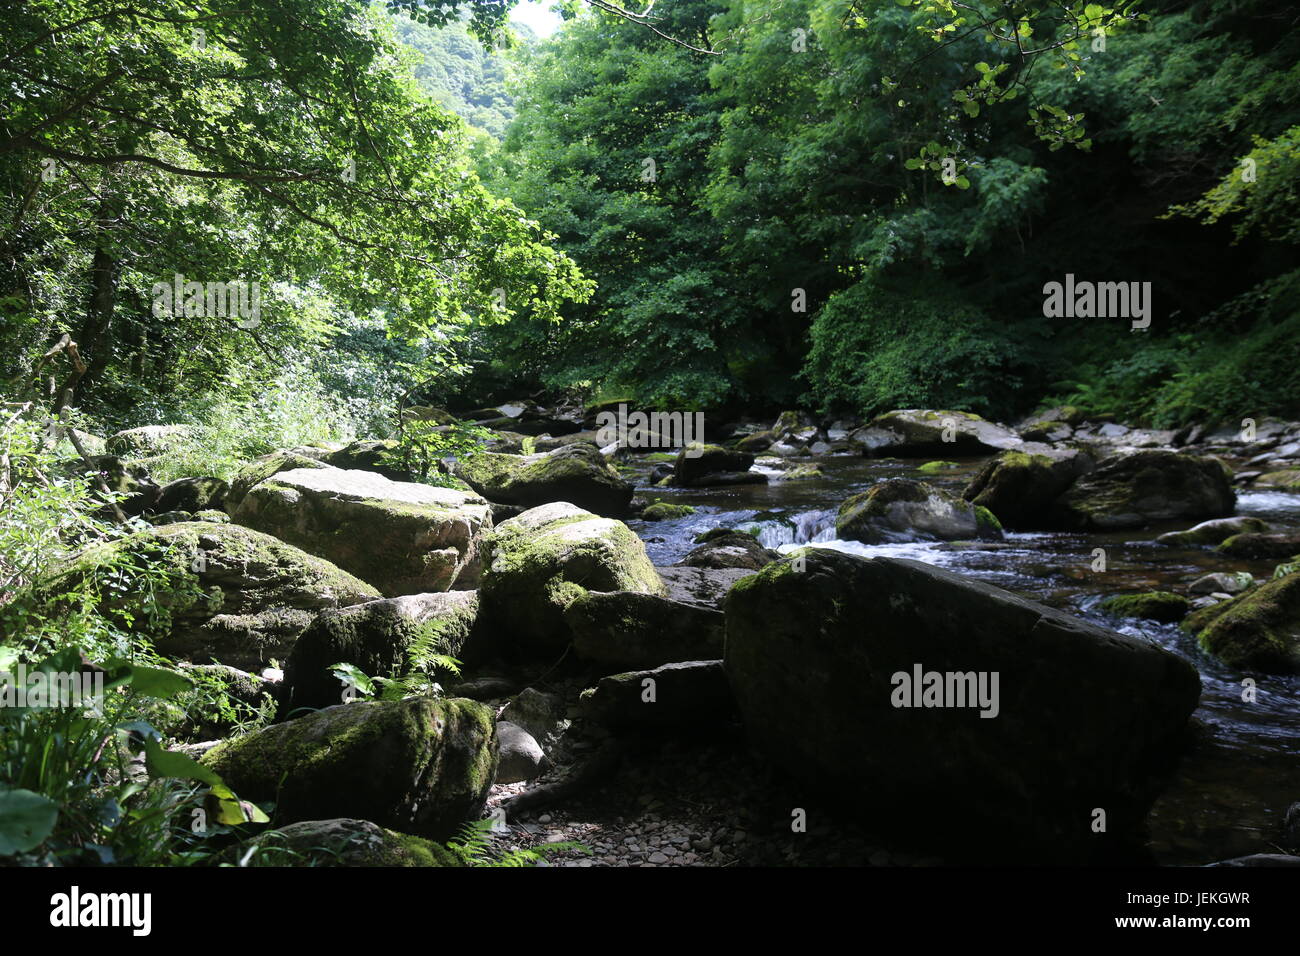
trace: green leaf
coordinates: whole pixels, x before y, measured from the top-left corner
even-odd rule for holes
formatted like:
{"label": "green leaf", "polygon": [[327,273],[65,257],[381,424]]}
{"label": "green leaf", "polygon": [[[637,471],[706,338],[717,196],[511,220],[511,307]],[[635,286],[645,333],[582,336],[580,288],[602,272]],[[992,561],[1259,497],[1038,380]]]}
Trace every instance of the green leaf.
{"label": "green leaf", "polygon": [[151,776],[157,778],[170,778],[198,781],[216,787],[224,785],[218,774],[184,754],[165,750],[156,739],[149,738],[145,739],[146,766]]}
{"label": "green leaf", "polygon": [[50,836],[58,819],[59,809],[58,804],[46,797],[25,789],[7,789],[0,792],[0,856],[7,856],[32,850]]}
{"label": "green leaf", "polygon": [[158,699],[168,699],[193,688],[193,681],[175,671],[138,665],[131,665],[131,687],[136,693]]}

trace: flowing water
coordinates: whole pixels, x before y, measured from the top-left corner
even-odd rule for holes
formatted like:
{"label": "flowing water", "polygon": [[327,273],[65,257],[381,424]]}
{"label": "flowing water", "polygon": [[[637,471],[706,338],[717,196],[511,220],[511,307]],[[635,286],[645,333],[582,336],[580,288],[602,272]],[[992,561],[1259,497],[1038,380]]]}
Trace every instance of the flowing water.
{"label": "flowing water", "polygon": [[[818,458],[824,478],[712,489],[672,489],[647,486],[649,463],[635,464],[638,493],[649,500],[694,505],[697,513],[669,522],[631,522],[657,566],[676,563],[694,546],[694,536],[716,526],[754,529],[763,545],[783,553],[811,543],[863,555],[905,557],[948,568],[1122,632],[1144,637],[1193,662],[1202,676],[1202,696],[1195,718],[1202,726],[1196,747],[1183,759],[1179,775],[1158,802],[1151,816],[1151,847],[1160,863],[1197,864],[1257,852],[1280,852],[1273,843],[1288,805],[1300,798],[1300,678],[1252,674],[1258,685],[1255,702],[1243,702],[1243,675],[1226,668],[1201,653],[1194,640],[1175,625],[1116,620],[1097,610],[1101,598],[1129,590],[1167,590],[1184,593],[1189,582],[1210,571],[1248,571],[1266,581],[1277,562],[1230,560],[1206,548],[1173,548],[1153,543],[1157,534],[1190,526],[1190,521],[1119,533],[1009,533],[1003,542],[864,544],[836,539],[834,518],[841,501],[890,476],[917,478],[958,493],[985,459],[959,461],[956,468],[931,476],[916,470],[925,460],[874,460],[848,456]],[[1238,495],[1238,513],[1261,517],[1279,530],[1300,529],[1300,495],[1276,492],[1247,493]],[[1094,548],[1106,549],[1106,571],[1093,572]]]}

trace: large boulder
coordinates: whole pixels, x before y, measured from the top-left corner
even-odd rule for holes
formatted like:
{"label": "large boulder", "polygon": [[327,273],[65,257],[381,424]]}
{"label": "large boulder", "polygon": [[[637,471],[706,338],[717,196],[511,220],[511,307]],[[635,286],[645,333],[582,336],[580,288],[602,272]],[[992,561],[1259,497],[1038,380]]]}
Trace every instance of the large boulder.
{"label": "large boulder", "polygon": [[720,609],[727,592],[737,581],[754,574],[753,570],[733,567],[723,568],[705,568],[680,566],[655,567],[666,589],[666,596],[675,601],[709,608]]}
{"label": "large boulder", "polygon": [[458,462],[454,473],[477,492],[493,502],[531,507],[566,500],[598,515],[625,516],[635,487],[620,477],[595,446],[585,442],[575,442],[540,455],[524,457],[486,452]]}
{"label": "large boulder", "polygon": [[749,470],[754,462],[754,455],[747,452],[728,450],[716,445],[697,445],[681,449],[678,453],[673,467],[672,484],[682,487],[704,487],[767,482],[766,475]]}
{"label": "large boulder", "polygon": [[[94,577],[119,583],[99,606],[103,613],[128,614],[141,623],[149,617],[149,601],[158,600],[171,613],[166,633],[156,641],[157,650],[168,657],[199,663],[217,662],[248,671],[257,671],[273,659],[282,660],[320,610],[356,604],[381,597],[373,587],[325,560],[258,531],[234,525],[199,521],[175,523],[135,533],[88,549],[36,586],[35,593],[55,596],[74,592],[78,582]],[[135,586],[117,570],[124,562],[129,568],[150,561],[165,572],[171,592],[160,596],[156,578],[149,588]]]}
{"label": "large boulder", "polygon": [[149,510],[159,514],[177,511],[192,513],[222,508],[229,488],[224,480],[214,477],[195,477],[179,479],[170,482],[162,487],[157,498]]}
{"label": "large boulder", "polygon": [[963,498],[987,509],[1006,527],[1015,530],[1037,529],[1050,526],[1053,503],[1074,481],[1093,467],[1094,462],[1088,454],[1071,449],[1060,449],[1042,445],[1026,446],[1021,450],[1006,451],[985,463],[963,492]]}
{"label": "large boulder", "polygon": [[437,839],[449,839],[466,820],[477,816],[496,775],[498,755],[494,716],[491,708],[471,700],[418,697],[400,701],[371,701],[337,705],[221,743],[201,758],[241,797],[258,802],[275,801],[277,821],[292,822],[339,817],[357,817],[387,828]]}
{"label": "large boulder", "polygon": [[523,650],[557,652],[567,647],[571,634],[562,612],[584,591],[635,591],[659,595],[665,590],[639,538],[621,521],[596,516],[569,503],[561,502],[534,508],[504,522],[484,538],[484,572],[480,594],[480,623],[484,631]]}
{"label": "large boulder", "polygon": [[908,409],[892,411],[881,415],[849,436],[849,441],[868,456],[921,457],[982,455],[1018,447],[1024,443],[1015,432],[968,412],[941,410]]}
{"label": "large boulder", "polygon": [[[1188,662],[1144,640],[1114,633],[983,583],[917,561],[857,556],[811,547],[735,584],[726,599],[726,669],[752,742],[813,798],[829,795],[900,832],[992,857],[1082,860],[1129,848],[1140,837],[1147,812],[1169,773],[1200,692],[1200,676]],[[1104,811],[1104,832],[1096,832],[1099,810]]]}
{"label": "large boulder", "polygon": [[936,540],[998,539],[1002,537],[1001,526],[990,511],[926,483],[907,479],[888,479],[877,484],[864,493],[851,496],[841,504],[836,520],[836,537],[872,544],[903,541]]}
{"label": "large boulder", "polygon": [[1300,573],[1291,573],[1252,589],[1232,599],[1192,613],[1183,623],[1183,629],[1195,634],[1201,647],[1231,667],[1274,673],[1300,673]]}
{"label": "large boulder", "polygon": [[406,482],[415,480],[410,465],[402,452],[399,442],[393,439],[357,440],[323,457],[324,463],[340,469],[373,471],[393,481]]}
{"label": "large boulder", "polygon": [[482,532],[493,525],[488,504],[472,493],[414,483],[392,481],[375,472],[324,467],[282,471],[250,489],[232,516],[236,522],[271,534],[328,559],[378,587],[385,596],[447,590],[454,586],[473,586],[477,576],[478,545]]}
{"label": "large boulder", "polygon": [[582,658],[620,668],[648,668],[667,663],[719,658],[722,652],[724,625],[723,614],[719,611],[679,602],[657,595],[631,591],[603,592],[592,591],[578,597],[565,610],[564,617],[572,632],[574,651]]}
{"label": "large boulder", "polygon": [[477,591],[458,591],[416,594],[378,600],[320,613],[296,641],[285,663],[281,701],[284,714],[302,707],[320,708],[341,702],[343,687],[330,669],[337,663],[353,664],[369,677],[399,678],[408,670],[413,649],[458,657],[465,645],[477,613]]}
{"label": "large boulder", "polygon": [[1079,478],[1057,501],[1056,513],[1062,525],[1083,530],[1117,530],[1143,527],[1149,523],[1187,518],[1215,518],[1230,516],[1236,503],[1229,470],[1218,459],[1196,457],[1163,450],[1149,450],[1105,459],[1093,470]]}
{"label": "large boulder", "polygon": [[1187,547],[1217,545],[1234,535],[1250,533],[1262,533],[1268,531],[1269,525],[1259,518],[1248,516],[1236,516],[1234,517],[1213,519],[1202,522],[1185,531],[1171,532],[1159,535],[1155,540],[1162,544]]}
{"label": "large boulder", "polygon": [[245,464],[232,479],[225,498],[225,509],[233,514],[249,490],[272,476],[282,472],[305,468],[323,468],[328,467],[316,458],[306,454],[300,449],[287,449],[270,453]]}

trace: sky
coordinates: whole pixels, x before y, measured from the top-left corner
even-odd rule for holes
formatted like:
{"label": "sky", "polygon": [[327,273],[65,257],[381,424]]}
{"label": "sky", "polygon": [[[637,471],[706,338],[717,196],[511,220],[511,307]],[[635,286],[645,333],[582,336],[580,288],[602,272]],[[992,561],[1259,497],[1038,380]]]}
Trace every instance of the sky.
{"label": "sky", "polygon": [[541,37],[548,37],[562,22],[557,14],[550,12],[549,8],[553,0],[522,0],[511,12],[511,21],[523,23],[530,27]]}

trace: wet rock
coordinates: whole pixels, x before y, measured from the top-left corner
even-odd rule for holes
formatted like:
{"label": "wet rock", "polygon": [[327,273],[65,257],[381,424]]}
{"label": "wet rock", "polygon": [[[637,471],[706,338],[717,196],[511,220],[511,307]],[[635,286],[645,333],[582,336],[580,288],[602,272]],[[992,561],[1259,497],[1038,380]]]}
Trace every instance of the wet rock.
{"label": "wet rock", "polygon": [[[1036,859],[1088,859],[1129,850],[1140,840],[1146,814],[1168,777],[1201,690],[1196,668],[1149,642],[1112,632],[966,577],[910,560],[865,558],[815,547],[801,550],[734,586],[726,601],[726,669],[752,743],[809,792],[827,794],[898,826],[986,854]],[[1098,806],[1106,810],[1106,834],[1094,833],[1090,824]],[[961,814],[948,813],[955,793],[961,793]]]}
{"label": "wet rock", "polygon": [[1106,598],[1099,604],[1102,610],[1117,617],[1147,619],[1168,623],[1177,622],[1186,616],[1190,608],[1190,601],[1183,596],[1169,592],[1153,591],[1141,593],[1118,595]]}
{"label": "wet rock", "polygon": [[1176,546],[1216,545],[1237,534],[1250,533],[1262,533],[1268,531],[1269,525],[1260,519],[1248,516],[1236,516],[1202,522],[1187,530],[1162,534],[1155,539],[1158,543]]}
{"label": "wet rock", "polygon": [[879,483],[866,492],[846,499],[840,507],[836,520],[837,537],[872,544],[887,542],[929,540],[1001,539],[1001,526],[991,512],[926,483],[907,479],[890,479]]}
{"label": "wet rock", "polygon": [[777,559],[777,553],[764,547],[752,534],[726,529],[714,529],[697,540],[701,542],[684,557],[679,564],[690,567],[716,569],[731,568],[755,571]]}
{"label": "wet rock", "polygon": [[748,471],[754,462],[754,456],[748,452],[732,451],[716,445],[698,445],[682,449],[678,454],[673,471],[673,484],[682,487],[705,487],[729,484],[766,482],[766,477],[758,473]]}
{"label": "wet rock", "polygon": [[697,509],[688,505],[678,505],[666,502],[657,502],[646,507],[641,514],[641,520],[652,521],[675,520],[695,513]]}

